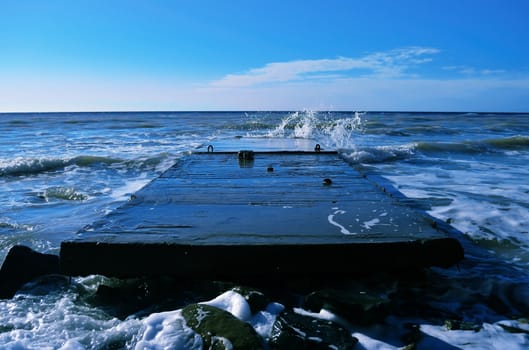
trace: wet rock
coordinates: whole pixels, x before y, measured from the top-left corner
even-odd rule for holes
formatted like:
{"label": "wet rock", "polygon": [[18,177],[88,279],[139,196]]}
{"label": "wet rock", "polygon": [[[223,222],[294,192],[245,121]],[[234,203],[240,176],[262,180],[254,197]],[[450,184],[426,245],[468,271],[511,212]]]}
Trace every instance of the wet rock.
{"label": "wet rock", "polygon": [[123,319],[132,314],[148,312],[160,312],[180,308],[190,304],[212,299],[228,290],[232,290],[242,295],[249,304],[252,314],[265,309],[270,301],[264,294],[254,288],[237,285],[231,282],[195,280],[184,280],[167,276],[147,277],[110,280],[98,286],[97,293],[87,298],[89,303],[102,308],[112,316]]}
{"label": "wet rock", "polygon": [[266,309],[267,305],[272,301],[268,298],[261,292],[257,290],[248,287],[240,286],[232,288],[233,291],[239,293],[245,298],[249,305],[252,314]]}
{"label": "wet rock", "polygon": [[17,245],[10,249],[0,270],[0,299],[12,298],[17,291],[24,285],[37,277],[49,274],[56,274],[60,273],[60,264],[58,256],[50,254],[44,254],[37,252],[26,246]]}
{"label": "wet rock", "polygon": [[256,332],[251,325],[238,319],[228,312],[212,306],[200,304],[192,304],[182,309],[182,313],[187,325],[201,336],[203,340],[203,349],[231,349],[238,350],[263,349],[263,340]]}
{"label": "wet rock", "polygon": [[364,292],[350,291],[329,289],[325,289],[311,293],[305,297],[305,308],[314,312],[318,312],[322,309],[325,309],[344,318],[352,323],[359,324],[369,324],[381,321],[388,315],[389,305],[390,300],[386,297],[371,294]]}
{"label": "wet rock", "polygon": [[514,334],[528,334],[529,336],[529,327],[527,327],[527,320],[523,319],[515,321],[503,321],[502,323],[498,323],[498,325],[504,329],[507,332]]}
{"label": "wet rock", "polygon": [[420,325],[416,324],[408,324],[404,326],[407,331],[401,338],[402,342],[406,344],[408,344],[401,349],[404,350],[412,350],[416,349],[417,345],[422,339],[423,338],[422,334],[420,330]]}
{"label": "wet rock", "polygon": [[124,279],[108,279],[104,283],[99,285],[96,293],[87,297],[87,301],[93,305],[102,308],[109,314],[120,319],[124,319],[132,314],[139,314],[165,311],[183,307],[188,304],[203,300],[197,290],[197,296],[192,295],[195,293],[192,282],[180,280],[169,276],[155,276],[153,277],[144,277]]}
{"label": "wet rock", "polygon": [[282,350],[283,349],[312,349],[317,350],[322,349],[333,349],[346,350],[353,349],[358,340],[352,336],[346,329],[335,323],[297,314],[291,311],[285,311],[278,316],[272,328],[269,344],[272,349]]}

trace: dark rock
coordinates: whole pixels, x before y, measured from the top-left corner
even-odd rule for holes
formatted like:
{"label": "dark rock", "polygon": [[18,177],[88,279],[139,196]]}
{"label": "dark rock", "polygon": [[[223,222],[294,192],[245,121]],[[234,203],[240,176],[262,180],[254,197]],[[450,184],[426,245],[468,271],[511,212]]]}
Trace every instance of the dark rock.
{"label": "dark rock", "polygon": [[444,325],[447,330],[472,330],[477,332],[480,331],[481,327],[480,325],[470,322],[466,322],[461,320],[455,319],[447,319],[449,320],[445,320]]}
{"label": "dark rock", "polygon": [[251,325],[238,319],[228,312],[212,306],[200,304],[192,304],[182,309],[182,313],[187,325],[201,336],[203,340],[203,349],[226,349],[230,347],[224,345],[223,338],[228,340],[235,350],[256,349],[263,349],[263,340],[256,332]]}
{"label": "dark rock", "polygon": [[306,296],[305,301],[305,308],[314,312],[318,312],[323,308],[344,318],[352,323],[365,325],[381,321],[388,315],[389,309],[389,299],[385,297],[362,292],[349,291],[329,289],[313,292]]}
{"label": "dark rock", "polygon": [[48,295],[51,293],[62,293],[70,290],[73,286],[69,277],[67,276],[56,274],[49,274],[47,275],[39,276],[27,283],[22,286],[18,291],[23,293],[25,292],[29,293],[34,296],[41,295]]}
{"label": "dark rock", "polygon": [[252,314],[265,309],[270,301],[264,294],[253,288],[236,285],[232,282],[197,280],[185,280],[168,276],[154,276],[123,279],[109,280],[103,284],[99,285],[96,293],[87,297],[87,301],[93,305],[102,308],[111,315],[120,319],[124,319],[132,314],[138,314],[167,311],[214,298],[228,290],[232,290],[242,295],[248,301]]}
{"label": "dark rock", "polygon": [[261,292],[251,288],[242,286],[238,286],[231,289],[240,294],[245,298],[249,305],[252,314],[266,309],[267,305],[270,303],[270,299],[268,298]]}
{"label": "dark rock", "polygon": [[0,270],[0,298],[12,298],[17,291],[24,285],[37,277],[49,274],[56,274],[60,273],[60,267],[59,256],[39,253],[26,246],[17,245],[10,249]]}
{"label": "dark rock", "polygon": [[408,344],[402,349],[405,350],[412,350],[416,349],[418,343],[422,340],[423,336],[421,331],[420,330],[420,325],[416,324],[408,324],[404,326],[407,330],[407,331],[403,336],[402,334],[401,340],[406,344]]}
{"label": "dark rock", "polygon": [[137,278],[108,280],[103,284],[99,285],[96,293],[87,297],[87,301],[93,305],[102,308],[109,314],[120,319],[124,319],[132,314],[139,314],[165,311],[183,307],[189,303],[187,299],[186,290],[192,290],[189,282],[179,280],[169,276],[154,276],[152,277],[141,277]]}
{"label": "dark rock", "polygon": [[529,334],[529,330],[522,328],[510,325],[499,323],[499,327],[500,326],[506,331],[513,334]]}
{"label": "dark rock", "polygon": [[291,311],[285,311],[278,316],[273,326],[269,342],[272,349],[305,349],[324,350],[333,349],[346,350],[353,349],[358,340],[352,336],[345,328],[331,321],[326,321],[310,317],[297,314]]}

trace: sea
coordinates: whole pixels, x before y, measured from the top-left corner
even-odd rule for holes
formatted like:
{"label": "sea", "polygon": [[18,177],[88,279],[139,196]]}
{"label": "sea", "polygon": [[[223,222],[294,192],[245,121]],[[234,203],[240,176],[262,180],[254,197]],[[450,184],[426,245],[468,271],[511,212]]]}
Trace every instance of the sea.
{"label": "sea", "polygon": [[[404,311],[389,313],[383,320],[371,325],[356,325],[324,310],[318,313],[297,307],[296,312],[341,323],[359,341],[354,349],[399,349],[408,344],[401,336],[404,329],[414,329],[418,335],[415,349],[528,349],[529,342],[529,114],[495,113],[387,112],[331,112],[306,110],[291,112],[192,112],[0,113],[0,263],[13,245],[26,245],[39,252],[58,254],[62,240],[74,238],[83,227],[102,219],[189,152],[234,138],[260,140],[309,139],[321,144],[324,149],[338,149],[347,165],[384,179],[407,197],[406,204],[454,227],[453,234],[465,247],[465,259],[457,266],[448,269],[432,268],[416,282],[408,276],[405,283],[414,286],[400,296]],[[181,319],[179,303],[151,305],[126,313],[92,302],[100,284],[120,285],[131,282],[93,275],[68,278],[50,276],[28,283],[11,299],[0,300],[0,349],[176,349],[201,348],[201,343]],[[284,302],[280,294],[274,293],[271,301],[277,306],[266,310],[259,318],[248,316],[244,318],[266,339]],[[240,319],[244,302],[236,292],[219,293],[214,299]],[[185,297],[199,303],[204,295],[190,288]],[[458,318],[459,327],[451,327],[446,318]],[[267,280],[260,283],[266,290]]]}

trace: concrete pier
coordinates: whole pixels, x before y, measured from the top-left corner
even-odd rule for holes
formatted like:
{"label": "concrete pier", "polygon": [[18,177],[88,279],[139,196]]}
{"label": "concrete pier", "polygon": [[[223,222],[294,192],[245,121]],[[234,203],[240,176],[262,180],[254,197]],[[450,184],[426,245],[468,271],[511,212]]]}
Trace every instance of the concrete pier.
{"label": "concrete pier", "polygon": [[384,193],[344,161],[337,152],[321,150],[283,151],[219,151],[211,148],[206,152],[197,152],[187,155],[163,174],[132,196],[130,201],[79,233],[77,238],[62,243],[60,255],[62,272],[71,275],[101,274],[111,276],[161,275],[166,274],[192,278],[240,278],[266,276],[302,276],[339,277],[367,271],[386,271],[412,269],[434,266],[449,267],[463,258],[463,249],[458,241],[435,228],[431,220]]}

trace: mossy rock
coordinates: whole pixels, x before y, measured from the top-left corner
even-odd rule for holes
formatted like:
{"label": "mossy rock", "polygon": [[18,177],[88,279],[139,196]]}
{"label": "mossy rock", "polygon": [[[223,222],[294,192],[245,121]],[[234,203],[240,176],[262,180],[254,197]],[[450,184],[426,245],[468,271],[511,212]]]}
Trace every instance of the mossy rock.
{"label": "mossy rock", "polygon": [[228,312],[212,306],[200,304],[191,304],[183,309],[182,313],[187,325],[201,336],[203,340],[203,349],[229,349],[231,345],[234,350],[259,349],[263,349],[263,340],[256,332],[251,325],[238,319]]}
{"label": "mossy rock", "polygon": [[445,320],[444,325],[447,330],[471,330],[477,332],[481,330],[482,326],[471,322],[467,322],[462,320],[456,319],[447,319],[449,320]]}
{"label": "mossy rock", "polygon": [[347,350],[353,349],[358,340],[351,335],[346,329],[334,322],[330,321],[322,320],[298,314],[291,311],[285,311],[278,316],[273,326],[269,343],[271,348],[276,350],[299,349],[326,350],[330,349]]}

